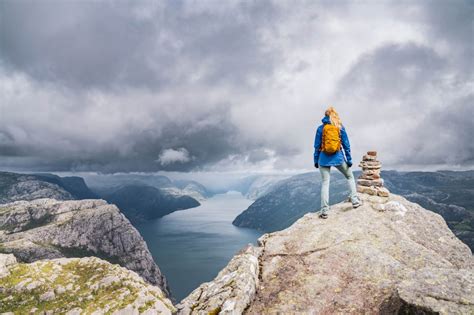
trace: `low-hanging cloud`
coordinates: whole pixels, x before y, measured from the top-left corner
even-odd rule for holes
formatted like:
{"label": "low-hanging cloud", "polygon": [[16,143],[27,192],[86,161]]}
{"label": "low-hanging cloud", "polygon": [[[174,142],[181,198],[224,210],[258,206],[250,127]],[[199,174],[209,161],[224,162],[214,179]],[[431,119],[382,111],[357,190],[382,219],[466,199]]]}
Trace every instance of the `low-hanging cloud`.
{"label": "low-hanging cloud", "polygon": [[468,1],[401,3],[389,1],[370,3],[303,1],[297,6],[288,1],[214,1],[114,2],[15,1],[5,0],[0,6],[0,168],[39,171],[96,171],[110,173],[123,171],[273,169],[306,168],[312,166],[313,134],[326,107],[332,104],[338,109],[350,136],[355,160],[367,149],[377,149],[384,164],[389,167],[452,167],[471,168],[474,164],[474,148],[470,140],[474,127],[469,115],[473,102],[473,4]]}
{"label": "low-hanging cloud", "polygon": [[157,160],[160,164],[164,166],[175,163],[185,163],[190,162],[191,158],[187,149],[185,148],[180,148],[176,149],[166,149],[161,152]]}

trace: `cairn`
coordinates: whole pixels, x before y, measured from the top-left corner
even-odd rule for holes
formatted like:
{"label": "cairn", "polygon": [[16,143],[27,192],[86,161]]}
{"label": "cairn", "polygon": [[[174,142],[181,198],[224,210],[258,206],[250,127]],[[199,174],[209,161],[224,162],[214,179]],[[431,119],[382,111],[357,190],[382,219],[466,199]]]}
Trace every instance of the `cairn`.
{"label": "cairn", "polygon": [[357,191],[361,193],[366,193],[370,195],[382,196],[383,197],[388,197],[389,193],[388,189],[384,187],[384,180],[380,177],[381,163],[377,159],[377,151],[368,151],[366,155],[364,155],[362,160],[359,165],[362,169],[362,174],[358,177],[357,182]]}

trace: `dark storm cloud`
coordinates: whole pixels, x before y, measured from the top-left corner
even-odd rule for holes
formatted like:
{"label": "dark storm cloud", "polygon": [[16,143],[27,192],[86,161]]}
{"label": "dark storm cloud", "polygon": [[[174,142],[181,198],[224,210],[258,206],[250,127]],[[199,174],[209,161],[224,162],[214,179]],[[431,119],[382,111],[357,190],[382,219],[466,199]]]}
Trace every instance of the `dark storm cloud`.
{"label": "dark storm cloud", "polygon": [[[2,1],[0,37],[1,41],[0,60],[7,77],[17,77],[23,73],[28,81],[19,89],[31,89],[32,96],[23,99],[12,96],[6,100],[16,101],[1,107],[4,120],[0,127],[0,149],[4,165],[25,164],[32,168],[51,169],[97,170],[105,172],[124,171],[187,170],[204,166],[233,154],[244,155],[257,145],[236,140],[237,128],[229,118],[232,99],[202,95],[215,93],[217,85],[231,86],[235,93],[256,85],[260,79],[271,74],[279,57],[275,51],[264,50],[259,30],[270,23],[276,13],[271,4],[265,1],[236,3],[229,8],[217,7],[210,2],[202,2],[195,7],[188,2],[133,2]],[[160,164],[157,160],[164,150],[186,150],[192,158],[185,162]],[[128,89],[143,90],[144,97],[127,96],[127,101],[119,100]],[[97,133],[110,133],[108,141],[97,141],[93,135]],[[42,107],[42,115],[28,117],[38,106]],[[161,101],[156,93],[163,91],[172,95]],[[99,97],[91,100],[88,91],[99,91]],[[122,115],[121,121],[108,120],[107,115],[113,116]],[[138,118],[126,117],[136,115],[129,107],[137,107]],[[101,117],[90,117],[96,109]],[[179,110],[186,117],[174,117]],[[139,120],[145,120],[149,123],[144,128]],[[13,112],[21,107],[25,113]],[[41,104],[34,104],[36,97]],[[223,100],[229,104],[219,105]]]}
{"label": "dark storm cloud", "polygon": [[[106,173],[125,171],[154,171],[163,170],[184,171],[201,167],[220,160],[231,154],[239,154],[247,147],[236,138],[237,131],[235,125],[229,120],[229,111],[224,109],[196,116],[193,121],[169,122],[163,125],[158,121],[150,123],[157,128],[129,130],[117,135],[115,139],[108,141],[105,145],[88,141],[77,139],[71,148],[61,147],[61,142],[53,138],[47,141],[50,146],[39,146],[32,144],[14,145],[13,137],[4,132],[6,141],[0,142],[0,151],[4,157],[4,165],[14,158],[20,158],[26,168],[30,167],[38,170],[79,171],[87,171],[94,170]],[[164,165],[158,161],[160,154],[167,149],[176,150],[185,149],[192,159],[183,163],[171,163]],[[51,137],[46,132],[42,137]],[[25,133],[35,132],[24,130]]]}
{"label": "dark storm cloud", "polygon": [[341,91],[350,91],[356,89],[359,93],[363,93],[364,97],[371,98],[380,102],[385,98],[402,97],[406,97],[410,98],[417,94],[417,91],[430,82],[438,79],[446,70],[446,61],[440,57],[430,48],[412,43],[402,44],[388,44],[375,50],[361,57],[342,79],[338,88]]}
{"label": "dark storm cloud", "polygon": [[[284,1],[5,1],[0,2],[0,168],[49,171],[98,171],[102,172],[171,170],[230,169],[255,165],[264,167],[301,168],[311,165],[314,120],[319,121],[323,105],[332,102],[337,107],[350,131],[355,157],[365,150],[375,148],[381,152],[385,163],[392,165],[411,165],[442,164],[472,167],[474,152],[469,138],[474,128],[467,112],[472,111],[473,58],[472,1],[391,2],[302,1],[297,5]],[[439,148],[452,148],[457,154],[448,154]]]}
{"label": "dark storm cloud", "polygon": [[[12,69],[26,72],[39,80],[52,80],[66,83],[92,87],[98,85],[107,85],[120,79],[121,72],[128,67],[128,63],[141,58],[136,54],[143,49],[147,49],[146,44],[150,39],[152,24],[148,22],[135,21],[128,16],[126,7],[122,8],[114,5],[110,2],[71,2],[49,1],[44,2],[32,1],[2,1],[2,24],[1,33],[2,45],[1,56]],[[150,79],[154,77],[147,71],[142,62],[135,62],[136,72],[129,75],[136,80],[141,77]]]}
{"label": "dark storm cloud", "polygon": [[[453,62],[459,61],[466,62],[470,62],[466,66],[470,65],[472,68],[472,59],[474,51],[474,45],[472,44],[473,36],[473,28],[474,2],[470,0],[444,1],[431,1],[425,8],[425,18],[430,26],[429,30],[434,38],[441,38],[450,44],[448,49],[459,55],[458,58],[453,58]],[[472,71],[472,69],[463,69],[468,71]],[[460,68],[459,70],[464,70]]]}
{"label": "dark storm cloud", "polygon": [[[422,160],[429,164],[448,165],[474,165],[474,142],[472,138],[474,134],[474,122],[472,118],[472,111],[474,104],[474,94],[464,98],[460,98],[448,106],[430,114],[420,123],[420,135],[415,146],[420,150],[415,150],[411,161]],[[404,156],[401,162],[410,163],[408,156]],[[430,139],[434,139],[430,142],[423,139]]]}
{"label": "dark storm cloud", "polygon": [[[133,155],[132,160],[128,163],[136,163],[136,165],[124,165],[116,167],[115,172],[121,169],[135,169],[141,165],[147,170],[159,170],[159,169],[183,171],[198,168],[203,165],[219,161],[230,154],[237,154],[241,152],[243,148],[236,138],[237,132],[237,127],[229,120],[228,111],[218,111],[208,115],[213,115],[212,124],[205,124],[199,127],[199,118],[194,121],[187,123],[173,122],[165,126],[158,138],[154,133],[142,133],[133,135]],[[170,148],[175,149],[183,148],[187,150],[192,158],[188,163],[175,163],[164,166],[160,164],[156,161],[162,151]]]}
{"label": "dark storm cloud", "polygon": [[389,164],[417,167],[431,165],[466,166],[471,168],[474,164],[474,146],[471,139],[474,132],[474,121],[470,118],[474,102],[474,93],[472,89],[474,78],[474,32],[472,25],[474,14],[474,2],[462,1],[433,1],[422,4],[422,19],[427,36],[425,44],[407,43],[399,43],[387,44],[361,56],[340,81],[337,90],[340,96],[335,98],[353,105],[346,109],[354,125],[365,126],[358,141],[373,147],[377,147],[386,154]]}
{"label": "dark storm cloud", "polygon": [[[405,44],[389,44],[361,57],[340,81],[338,88],[339,94],[336,103],[345,104],[344,111],[350,118],[351,125],[367,126],[359,142],[369,143],[375,147],[376,143],[386,154],[386,158],[392,165],[472,165],[474,161],[474,146],[470,140],[474,131],[474,123],[470,116],[474,98],[473,91],[460,91],[463,85],[458,72],[451,68],[449,61],[439,55],[431,48],[410,43]],[[390,121],[395,128],[390,128],[382,123]]]}
{"label": "dark storm cloud", "polygon": [[[0,56],[11,70],[23,71],[39,80],[48,80],[83,88],[96,88],[126,86],[162,87],[191,80],[193,75],[197,76],[196,80],[212,83],[229,80],[245,84],[251,76],[269,75],[277,56],[270,52],[262,50],[258,32],[260,27],[270,22],[273,12],[271,5],[263,1],[241,3],[234,10],[221,13],[208,10],[186,12],[182,2],[162,2],[163,6],[154,6],[152,1],[138,3],[131,1],[110,2],[52,1],[2,1],[0,37],[2,42]],[[140,16],[140,10],[148,10],[147,16]],[[150,6],[150,8],[140,8],[141,4]]]}

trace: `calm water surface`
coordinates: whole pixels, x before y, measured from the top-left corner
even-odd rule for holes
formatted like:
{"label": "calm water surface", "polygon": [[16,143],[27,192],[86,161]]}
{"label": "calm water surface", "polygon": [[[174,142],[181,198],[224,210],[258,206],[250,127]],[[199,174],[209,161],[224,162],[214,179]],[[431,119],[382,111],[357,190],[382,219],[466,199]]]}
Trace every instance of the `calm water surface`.
{"label": "calm water surface", "polygon": [[250,205],[252,201],[244,198],[241,193],[230,193],[217,195],[201,203],[201,207],[175,212],[162,218],[147,222],[136,226],[145,240],[156,262],[168,280],[174,298],[179,301],[204,282],[212,280],[221,269],[225,267],[234,254],[249,243],[255,243],[257,239],[263,233],[251,229],[234,227],[231,223],[233,219]]}

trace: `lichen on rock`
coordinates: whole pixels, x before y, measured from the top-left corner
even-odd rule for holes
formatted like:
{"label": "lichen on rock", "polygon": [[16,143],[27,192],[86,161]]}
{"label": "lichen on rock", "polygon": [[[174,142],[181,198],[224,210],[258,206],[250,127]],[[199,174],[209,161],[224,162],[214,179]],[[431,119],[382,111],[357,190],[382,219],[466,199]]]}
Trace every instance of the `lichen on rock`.
{"label": "lichen on rock", "polygon": [[124,216],[115,205],[108,204],[106,201],[97,199],[60,201],[52,199],[38,199],[31,201],[21,201],[0,205],[0,251],[4,253],[13,253],[20,262],[32,262],[38,260],[65,257],[75,257],[96,256],[118,264],[138,273],[146,280],[152,284],[158,285],[164,292],[168,293],[166,281],[152,257],[145,242],[139,233]]}
{"label": "lichen on rock", "polygon": [[37,261],[33,263],[17,263],[12,255],[0,254],[0,270],[5,270],[9,272],[0,274],[0,313],[12,312],[16,314],[24,314],[45,312],[55,314],[136,314],[140,313],[155,314],[170,314],[177,311],[161,289],[146,282],[134,272],[95,257],[77,258],[63,258]]}

